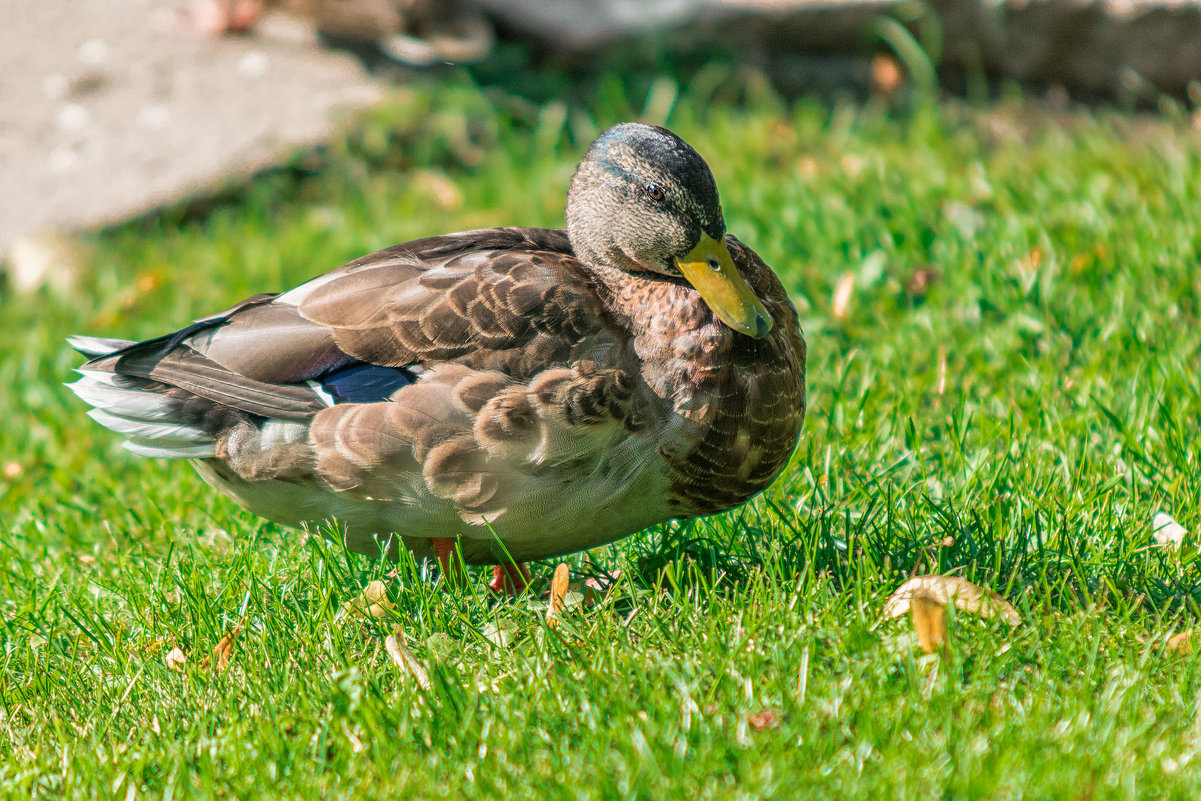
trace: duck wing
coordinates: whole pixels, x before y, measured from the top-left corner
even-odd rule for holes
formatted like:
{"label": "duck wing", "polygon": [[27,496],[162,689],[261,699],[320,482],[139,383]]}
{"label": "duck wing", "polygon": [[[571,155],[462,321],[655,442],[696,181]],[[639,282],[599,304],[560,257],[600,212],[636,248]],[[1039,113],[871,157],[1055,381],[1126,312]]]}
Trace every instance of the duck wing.
{"label": "duck wing", "polygon": [[365,256],[285,293],[257,295],[174,333],[96,355],[84,369],[152,380],[252,415],[291,420],[306,420],[333,402],[383,400],[438,363],[453,360],[522,377],[564,360],[601,326],[603,314],[586,272],[573,258],[563,231],[505,227],[415,240]]}

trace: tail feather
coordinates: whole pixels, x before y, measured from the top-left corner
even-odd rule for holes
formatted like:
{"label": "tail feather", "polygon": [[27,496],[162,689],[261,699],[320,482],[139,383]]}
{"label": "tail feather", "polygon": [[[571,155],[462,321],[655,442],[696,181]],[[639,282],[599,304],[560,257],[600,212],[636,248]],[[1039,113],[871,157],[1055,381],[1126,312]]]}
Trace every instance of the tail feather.
{"label": "tail feather", "polygon": [[135,438],[163,443],[194,443],[212,441],[212,437],[202,430],[185,424],[172,422],[164,423],[131,418],[94,408],[87,415],[97,422],[113,431]]}
{"label": "tail feather", "polygon": [[80,353],[91,358],[108,355],[134,344],[133,340],[128,340],[80,335],[75,335],[67,338],[68,344]]}
{"label": "tail feather", "polygon": [[184,458],[189,459],[213,457],[215,453],[214,443],[208,443],[189,445],[173,445],[165,446],[154,441],[137,438],[131,438],[123,443],[124,448],[138,455],[155,458],[164,458],[169,459]]}
{"label": "tail feather", "polygon": [[[92,408],[87,414],[96,422],[128,438],[123,447],[136,454],[160,458],[205,458],[214,456],[216,443],[212,434],[196,426],[185,423],[180,417],[180,403],[165,392],[162,384],[143,378],[116,374],[106,370],[85,367],[78,370],[82,378],[66,386]],[[123,340],[88,337],[72,337],[70,343],[77,350],[89,357],[105,356],[130,344]]]}
{"label": "tail feather", "polygon": [[173,419],[174,411],[165,394],[158,392],[149,392],[131,388],[118,387],[104,381],[98,376],[115,377],[115,374],[96,371],[88,371],[94,374],[66,386],[87,403],[96,409],[106,411],[125,418],[148,421],[164,421]]}

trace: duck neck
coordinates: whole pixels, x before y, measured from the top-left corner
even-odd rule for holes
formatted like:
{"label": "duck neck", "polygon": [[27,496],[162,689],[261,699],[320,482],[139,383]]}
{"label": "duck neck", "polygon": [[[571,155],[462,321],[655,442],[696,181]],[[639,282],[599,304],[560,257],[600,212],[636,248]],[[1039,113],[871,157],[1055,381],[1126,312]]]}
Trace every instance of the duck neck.
{"label": "duck neck", "polygon": [[651,273],[632,273],[607,264],[593,267],[593,272],[602,288],[608,307],[629,335],[633,355],[641,365],[643,377],[655,393],[661,397],[686,406],[694,388],[706,382],[734,345],[734,332],[720,322],[691,285]]}

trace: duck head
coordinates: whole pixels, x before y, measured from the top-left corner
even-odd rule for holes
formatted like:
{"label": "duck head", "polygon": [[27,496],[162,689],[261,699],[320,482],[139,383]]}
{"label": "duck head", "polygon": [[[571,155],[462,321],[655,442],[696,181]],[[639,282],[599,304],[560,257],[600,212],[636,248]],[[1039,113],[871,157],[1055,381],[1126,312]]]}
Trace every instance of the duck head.
{"label": "duck head", "polygon": [[769,333],[773,324],[769,313],[737,270],[725,241],[725,225],[716,185],[708,165],[694,149],[666,128],[627,122],[608,129],[592,143],[572,180],[567,202],[568,235],[577,257],[589,264],[604,264],[632,273],[650,273],[689,283],[722,323],[741,334],[760,339]]}

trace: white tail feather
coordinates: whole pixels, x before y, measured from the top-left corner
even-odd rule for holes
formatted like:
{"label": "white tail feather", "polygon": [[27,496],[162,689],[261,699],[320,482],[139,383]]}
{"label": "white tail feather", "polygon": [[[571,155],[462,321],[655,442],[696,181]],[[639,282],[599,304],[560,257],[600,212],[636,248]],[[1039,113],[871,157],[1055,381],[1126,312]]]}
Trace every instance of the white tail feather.
{"label": "white tail feather", "polygon": [[162,444],[137,438],[128,440],[123,443],[124,448],[138,455],[156,458],[183,458],[190,459],[211,457],[215,455],[215,442],[188,445],[180,444],[176,445]]}
{"label": "white tail feather", "polygon": [[139,384],[143,385],[145,380],[106,371],[83,368],[77,368],[76,372],[85,378],[113,387],[137,390]]}
{"label": "white tail feather", "polygon": [[82,354],[93,358],[110,354],[135,343],[132,340],[127,340],[80,335],[67,337],[67,341],[70,346]]}
{"label": "white tail feather", "polygon": [[120,388],[85,377],[74,383],[65,385],[85,402],[94,407],[124,418],[152,421],[170,419],[172,411],[165,395],[159,393]]}
{"label": "white tail feather", "polygon": [[[80,369],[81,379],[66,386],[93,408],[87,413],[91,418],[107,428],[131,438],[123,444],[126,449],[142,456],[173,459],[192,459],[213,457],[216,443],[212,436],[199,428],[187,425],[172,418],[175,411],[166,395],[159,391],[143,389],[147,385],[144,380],[99,370]],[[95,343],[73,343],[80,350]],[[106,348],[112,341],[104,341]]]}
{"label": "white tail feather", "polygon": [[97,422],[115,432],[150,441],[165,441],[164,444],[193,443],[211,441],[211,437],[200,429],[178,423],[158,423],[151,421],[131,419],[116,415],[103,410],[94,408],[87,415]]}

